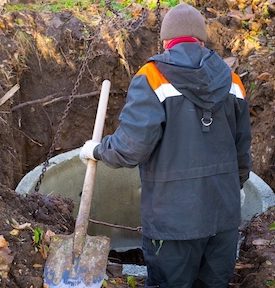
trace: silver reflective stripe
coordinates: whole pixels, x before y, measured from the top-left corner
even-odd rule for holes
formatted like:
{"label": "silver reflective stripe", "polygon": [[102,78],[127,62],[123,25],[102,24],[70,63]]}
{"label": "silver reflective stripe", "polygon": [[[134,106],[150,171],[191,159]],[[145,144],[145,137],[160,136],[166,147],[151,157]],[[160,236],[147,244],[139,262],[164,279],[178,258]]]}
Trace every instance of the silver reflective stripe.
{"label": "silver reflective stripe", "polygon": [[162,102],[167,98],[170,97],[180,96],[182,95],[172,84],[168,83],[162,83],[155,91],[155,92],[161,103]]}
{"label": "silver reflective stripe", "polygon": [[229,93],[234,94],[237,98],[244,99],[244,96],[240,87],[238,84],[232,83],[231,88],[229,92]]}

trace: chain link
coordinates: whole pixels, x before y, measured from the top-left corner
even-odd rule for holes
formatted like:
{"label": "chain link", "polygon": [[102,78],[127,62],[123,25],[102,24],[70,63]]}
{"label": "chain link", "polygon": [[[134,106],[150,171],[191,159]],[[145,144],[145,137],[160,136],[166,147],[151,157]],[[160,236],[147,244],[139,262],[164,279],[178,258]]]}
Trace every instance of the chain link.
{"label": "chain link", "polygon": [[[126,22],[125,24],[120,27],[120,31],[122,29],[127,29],[129,33],[130,32],[134,32],[140,28],[144,22],[146,18],[147,14],[144,8],[142,8],[142,13],[140,19],[138,19],[135,21],[131,21],[131,23],[130,24]],[[117,18],[122,19],[123,19],[122,13],[117,12],[112,6],[111,2],[113,2],[110,0],[105,0],[106,5],[107,9],[113,13]],[[123,9],[126,10],[127,8]]]}
{"label": "chain link", "polygon": [[112,12],[112,13],[118,17],[120,17],[120,14],[114,9],[113,8],[111,2],[111,0],[105,0],[105,4],[108,10]]}
{"label": "chain link", "polygon": [[[41,184],[46,172],[49,165],[49,161],[55,151],[56,145],[60,139],[62,130],[75,96],[76,95],[82,79],[86,70],[89,61],[93,54],[93,51],[96,35],[99,39],[99,34],[95,33],[98,31],[94,31],[89,37],[90,43],[83,61],[78,75],[65,109],[63,113],[56,132],[55,134],[50,148],[45,161],[43,164],[42,169],[35,187],[35,192],[39,191]],[[144,22],[146,18],[146,14],[144,10],[142,14],[141,19],[131,23],[130,28],[127,23],[121,28],[127,28],[131,32],[136,31]],[[115,16],[121,18],[120,14],[112,8],[110,0],[105,0],[106,8],[112,12]],[[105,11],[105,15],[102,15],[100,22],[99,20],[98,27],[102,28],[104,20],[104,16],[106,16],[106,9]]]}
{"label": "chain link", "polygon": [[157,0],[157,10],[156,10],[157,24],[157,51],[159,55],[161,52],[161,40],[160,36],[161,24],[161,13],[160,4],[160,0]]}
{"label": "chain link", "polygon": [[132,22],[130,25],[128,30],[131,32],[134,32],[140,28],[143,24],[147,16],[146,10],[143,8],[142,7],[142,12],[141,19],[137,19],[137,20]]}

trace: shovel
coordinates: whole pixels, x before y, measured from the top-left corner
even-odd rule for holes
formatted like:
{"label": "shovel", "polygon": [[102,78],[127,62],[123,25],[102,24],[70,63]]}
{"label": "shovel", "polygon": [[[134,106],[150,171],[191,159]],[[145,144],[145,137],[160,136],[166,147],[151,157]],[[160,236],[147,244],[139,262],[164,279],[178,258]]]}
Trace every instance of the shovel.
{"label": "shovel", "polygon": [[[50,245],[49,254],[44,269],[44,288],[66,288],[70,287],[85,288],[100,288],[104,280],[110,246],[110,239],[104,236],[91,236],[87,235],[93,189],[94,189],[97,162],[92,160],[88,160],[86,172],[83,187],[78,215],[76,221],[74,234],[70,235],[56,235],[52,237]],[[98,142],[101,141],[109,96],[110,84],[110,80],[103,80],[97,112],[92,139]]]}

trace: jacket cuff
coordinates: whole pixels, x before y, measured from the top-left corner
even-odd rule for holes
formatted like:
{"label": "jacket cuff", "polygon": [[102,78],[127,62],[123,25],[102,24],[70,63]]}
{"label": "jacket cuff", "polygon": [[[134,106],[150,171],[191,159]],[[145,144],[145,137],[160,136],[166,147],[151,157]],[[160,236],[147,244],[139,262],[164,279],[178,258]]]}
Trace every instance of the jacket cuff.
{"label": "jacket cuff", "polygon": [[93,155],[96,160],[101,160],[101,158],[98,151],[98,148],[100,144],[98,145],[94,148]]}

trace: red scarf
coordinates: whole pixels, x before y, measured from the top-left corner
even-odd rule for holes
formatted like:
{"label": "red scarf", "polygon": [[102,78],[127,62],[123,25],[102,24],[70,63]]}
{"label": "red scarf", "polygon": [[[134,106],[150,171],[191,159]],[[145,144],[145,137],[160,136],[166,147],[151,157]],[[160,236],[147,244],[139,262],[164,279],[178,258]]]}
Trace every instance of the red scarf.
{"label": "red scarf", "polygon": [[189,36],[181,36],[183,37],[178,37],[173,39],[169,42],[165,48],[166,49],[170,49],[177,44],[185,42],[190,43],[200,43],[200,42],[197,38]]}

